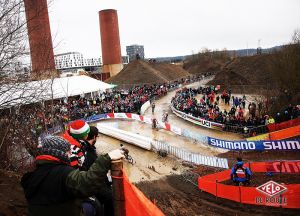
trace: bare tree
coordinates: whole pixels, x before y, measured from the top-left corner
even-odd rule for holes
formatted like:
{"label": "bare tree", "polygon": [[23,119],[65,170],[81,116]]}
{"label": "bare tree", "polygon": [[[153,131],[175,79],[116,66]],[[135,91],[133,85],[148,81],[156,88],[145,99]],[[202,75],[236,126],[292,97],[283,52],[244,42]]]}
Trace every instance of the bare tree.
{"label": "bare tree", "polygon": [[282,111],[281,109],[285,107],[289,104],[297,105],[300,100],[300,74],[299,76],[300,70],[300,29],[296,29],[292,37],[292,41],[290,44],[282,46],[282,49],[276,51],[272,59],[270,67],[273,76],[278,84],[278,88],[279,92],[275,95],[273,91],[273,95],[276,100],[273,100],[271,108],[272,114],[275,114],[275,112]]}
{"label": "bare tree", "polygon": [[0,0],[0,27],[1,25],[0,32],[0,74],[6,73],[16,69],[16,66],[22,57],[28,53],[27,50],[26,34],[27,36],[26,23],[23,1],[21,0]]}
{"label": "bare tree", "polygon": [[[22,160],[30,156],[28,153],[34,155],[34,150],[37,144],[36,129],[36,125],[34,121],[38,120],[43,121],[41,118],[29,112],[27,104],[34,104],[29,106],[31,108],[37,109],[41,112],[47,112],[37,103],[43,98],[53,99],[52,88],[54,77],[50,80],[41,80],[34,82],[30,82],[29,78],[17,76],[13,77],[8,76],[8,74],[15,74],[19,72],[18,64],[29,56],[27,22],[25,12],[24,4],[23,0],[0,0],[0,88],[0,159],[1,157],[0,166],[1,168],[17,169]],[[45,53],[48,53],[46,49]]]}

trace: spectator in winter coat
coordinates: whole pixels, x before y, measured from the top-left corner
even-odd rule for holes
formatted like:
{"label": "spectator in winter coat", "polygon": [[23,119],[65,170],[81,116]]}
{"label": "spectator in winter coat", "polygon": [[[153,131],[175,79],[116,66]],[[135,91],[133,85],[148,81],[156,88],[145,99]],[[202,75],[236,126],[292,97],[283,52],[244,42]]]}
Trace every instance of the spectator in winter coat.
{"label": "spectator in winter coat", "polygon": [[241,183],[244,185],[248,185],[250,184],[250,180],[252,175],[252,173],[249,168],[245,166],[241,158],[237,158],[237,162],[236,163],[232,168],[230,176],[231,176],[231,180],[236,184],[238,185]]}
{"label": "spectator in winter coat", "polygon": [[38,147],[38,153],[36,159],[36,169],[32,172],[27,173],[22,177],[21,184],[24,190],[25,196],[28,202],[28,211],[30,216],[54,216],[78,216],[82,214],[81,203],[81,199],[94,195],[95,191],[104,186],[104,180],[111,165],[111,161],[120,159],[124,157],[124,152],[119,149],[114,150],[103,156],[98,157],[88,171],[80,171],[70,166],[69,156],[70,150],[70,144],[63,138],[56,136],[48,136],[43,139]]}
{"label": "spectator in winter coat", "polygon": [[[95,208],[102,209],[103,209],[104,213],[105,216],[114,216],[113,195],[111,185],[111,181],[110,183],[106,177],[105,181],[105,185],[99,189],[95,195],[98,200],[103,206],[103,208],[98,208],[100,207],[96,204],[92,198],[92,202],[91,199],[85,201],[85,205],[87,205],[92,204]],[[84,145],[85,157],[85,159],[82,168],[88,170],[96,160],[97,156],[95,144],[99,133],[98,128],[94,126],[90,126],[90,131],[87,138],[87,142],[85,142],[89,145]]]}

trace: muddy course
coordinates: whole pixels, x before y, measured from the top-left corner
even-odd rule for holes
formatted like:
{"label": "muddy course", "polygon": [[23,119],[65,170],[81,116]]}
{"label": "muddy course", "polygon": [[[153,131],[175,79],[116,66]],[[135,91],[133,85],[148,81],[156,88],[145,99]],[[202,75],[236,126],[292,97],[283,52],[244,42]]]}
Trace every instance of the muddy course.
{"label": "muddy course", "polygon": [[[222,169],[205,166],[197,166],[178,159],[170,155],[163,157],[157,153],[143,149],[122,141],[100,134],[96,144],[98,154],[105,153],[120,147],[120,143],[124,143],[129,150],[130,154],[135,161],[134,165],[124,162],[124,168],[129,178],[145,195],[149,199],[157,205],[166,216],[183,216],[206,215],[210,216],[255,215],[300,215],[300,210],[292,209],[247,205],[216,197],[199,189],[197,183],[197,177],[222,171]],[[300,160],[300,151],[268,151],[260,152],[256,151],[246,152],[223,151],[200,144],[193,140],[188,140],[168,131],[160,130],[152,130],[151,124],[143,124],[136,121],[129,121],[121,120],[115,121],[111,119],[99,123],[115,125],[120,129],[164,142],[176,147],[207,156],[215,156],[228,159],[230,169],[235,162],[237,157],[242,157],[244,162],[261,161],[288,160]],[[219,84],[226,87],[241,86],[261,86],[265,82],[271,82],[272,78],[268,72],[266,64],[268,56],[251,56],[253,57],[239,58],[223,63],[205,65],[209,68],[220,70],[217,74],[186,86],[193,87],[208,84]],[[163,83],[193,75],[178,65],[159,63],[150,63],[138,60],[130,63],[116,76],[111,78],[106,82],[115,84],[121,87],[127,87],[152,83]],[[0,169],[0,216],[27,216],[27,204],[20,184],[20,180],[23,173],[16,173]],[[180,128],[187,128],[193,132],[212,137],[231,140],[240,140],[244,138],[240,134],[214,130],[196,125],[177,117],[170,109],[170,102],[176,91],[169,92],[166,96],[156,100],[156,106],[154,114],[151,109],[145,110],[144,116],[161,119],[162,113],[168,112],[169,116],[169,122]],[[251,182],[251,186],[258,186],[270,180],[287,184],[300,184],[300,175],[296,174],[267,175],[266,173],[255,173]],[[201,74],[200,65],[190,65],[190,71],[194,74]],[[227,181],[223,184],[232,185],[231,181]],[[24,173],[30,170],[23,170]]]}

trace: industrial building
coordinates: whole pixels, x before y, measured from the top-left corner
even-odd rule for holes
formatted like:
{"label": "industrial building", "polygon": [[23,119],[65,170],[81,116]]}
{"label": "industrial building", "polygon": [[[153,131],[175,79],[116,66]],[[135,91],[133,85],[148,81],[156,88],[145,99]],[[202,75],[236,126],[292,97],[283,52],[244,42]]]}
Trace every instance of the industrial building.
{"label": "industrial building", "polygon": [[76,68],[95,67],[99,67],[102,65],[102,61],[101,58],[84,58],[82,54],[78,52],[67,52],[69,53],[64,53],[56,55],[55,56],[55,61],[56,69],[60,70],[65,69]]}

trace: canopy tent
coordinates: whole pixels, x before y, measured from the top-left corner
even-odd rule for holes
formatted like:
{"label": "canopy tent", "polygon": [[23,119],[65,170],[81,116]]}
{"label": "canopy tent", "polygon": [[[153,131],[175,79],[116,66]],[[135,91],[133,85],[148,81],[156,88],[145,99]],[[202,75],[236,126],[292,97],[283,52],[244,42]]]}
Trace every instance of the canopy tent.
{"label": "canopy tent", "polygon": [[27,104],[54,99],[64,98],[72,96],[80,95],[88,93],[103,91],[114,87],[111,85],[95,79],[84,75],[80,76],[76,76],[51,79],[21,83],[8,84],[0,86],[0,109],[8,108],[14,106],[23,104]]}

